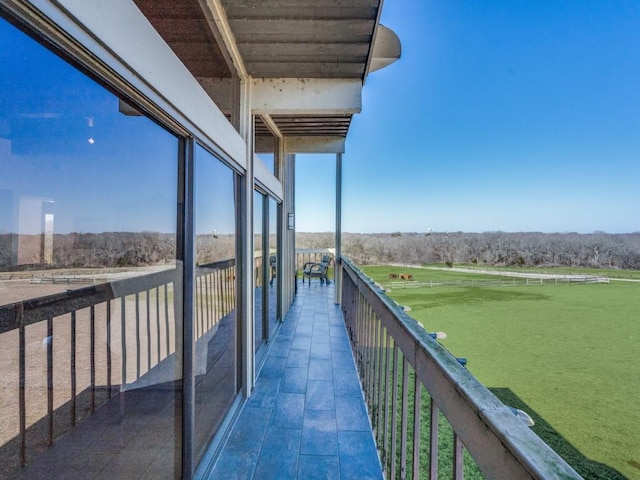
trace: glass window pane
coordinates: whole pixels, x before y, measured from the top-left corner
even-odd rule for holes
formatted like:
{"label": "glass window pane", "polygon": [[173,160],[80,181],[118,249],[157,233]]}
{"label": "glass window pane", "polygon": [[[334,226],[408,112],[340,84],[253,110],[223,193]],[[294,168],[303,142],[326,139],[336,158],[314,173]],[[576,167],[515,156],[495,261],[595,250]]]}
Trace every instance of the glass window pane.
{"label": "glass window pane", "polygon": [[276,175],[275,156],[273,153],[259,153],[258,156],[262,161],[265,165],[268,170],[275,175]]}
{"label": "glass window pane", "polygon": [[276,323],[278,319],[277,307],[278,303],[278,297],[277,293],[279,288],[280,282],[276,279],[277,269],[277,264],[279,259],[277,246],[278,244],[278,232],[277,228],[278,222],[278,203],[270,197],[268,202],[269,208],[269,235],[268,239],[269,245],[269,273],[270,279],[268,287],[268,315],[270,335],[275,331]]}
{"label": "glass window pane", "polygon": [[262,344],[267,332],[265,327],[264,308],[264,295],[263,291],[265,274],[264,256],[263,252],[264,248],[263,222],[264,216],[264,206],[265,196],[258,192],[254,192],[254,277],[255,281],[254,296],[255,322],[254,331],[256,352]]}
{"label": "glass window pane", "polygon": [[[181,394],[179,357],[175,353],[180,342],[182,314],[173,298],[180,292],[180,265],[176,260],[178,139],[144,116],[125,113],[118,98],[0,18],[0,242],[0,348],[3,371],[0,408],[0,471],[11,478],[26,462],[25,476],[44,471],[52,477],[84,478],[117,465],[121,470],[111,470],[113,477],[128,475],[153,478],[180,471],[180,415],[175,401]],[[25,409],[25,424],[20,425],[20,408]],[[24,398],[18,393],[21,381],[25,384]],[[24,455],[20,454],[21,437],[25,443]]]}
{"label": "glass window pane", "polygon": [[196,377],[195,420],[196,462],[200,461],[201,457],[232,403],[240,387],[237,381],[238,368],[236,305],[235,299],[236,271],[236,236],[234,182],[234,173],[199,145],[196,150],[195,182],[196,208],[196,282],[195,291],[196,299],[194,324],[195,342],[195,362],[194,369]]}

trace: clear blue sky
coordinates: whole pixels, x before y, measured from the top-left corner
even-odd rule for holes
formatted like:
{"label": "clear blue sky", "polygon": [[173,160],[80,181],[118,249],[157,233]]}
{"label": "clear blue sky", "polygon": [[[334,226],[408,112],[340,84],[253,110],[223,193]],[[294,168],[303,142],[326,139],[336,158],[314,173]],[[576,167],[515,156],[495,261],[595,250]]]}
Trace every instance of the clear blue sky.
{"label": "clear blue sky", "polygon": [[[591,232],[601,230],[614,233],[640,231],[640,1],[385,0],[381,22],[395,31],[402,42],[402,59],[368,77],[363,94],[363,113],[354,116],[344,158],[343,231],[362,232],[425,231],[494,231]],[[297,229],[301,231],[325,231],[334,229],[335,204],[333,199],[334,157],[301,155],[298,162]],[[326,185],[327,199],[319,203],[317,195],[306,195],[304,186],[311,176]]]}

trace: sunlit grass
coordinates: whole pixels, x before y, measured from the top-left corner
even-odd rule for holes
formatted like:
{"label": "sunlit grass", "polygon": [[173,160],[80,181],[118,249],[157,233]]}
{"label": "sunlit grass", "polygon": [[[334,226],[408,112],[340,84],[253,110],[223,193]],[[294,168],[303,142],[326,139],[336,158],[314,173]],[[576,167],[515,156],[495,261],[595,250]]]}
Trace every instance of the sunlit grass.
{"label": "sunlit grass", "polygon": [[[640,330],[637,314],[640,309],[640,283],[614,282],[608,284],[584,284],[479,288],[451,287],[399,289],[389,293],[399,304],[411,306],[410,315],[423,323],[428,331],[444,331],[448,336],[440,342],[456,356],[468,358],[468,369],[501,398],[529,411],[537,421],[535,431],[586,478],[640,478],[640,409],[636,408],[640,395],[640,364],[638,357]],[[392,267],[368,267],[363,270],[378,282],[387,284],[389,272],[408,272],[420,281],[469,280],[479,275],[452,272]]]}

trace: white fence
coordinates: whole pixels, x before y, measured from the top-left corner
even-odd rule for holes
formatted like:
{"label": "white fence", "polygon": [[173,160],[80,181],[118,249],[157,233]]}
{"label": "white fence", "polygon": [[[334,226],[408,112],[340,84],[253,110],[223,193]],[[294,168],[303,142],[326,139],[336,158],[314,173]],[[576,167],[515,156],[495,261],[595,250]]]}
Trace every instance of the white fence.
{"label": "white fence", "polygon": [[570,284],[610,283],[609,277],[605,276],[560,276],[551,278],[518,278],[491,280],[489,279],[478,280],[440,281],[420,281],[416,280],[400,281],[393,281],[382,285],[386,289],[425,288],[444,287],[484,287],[531,286]]}

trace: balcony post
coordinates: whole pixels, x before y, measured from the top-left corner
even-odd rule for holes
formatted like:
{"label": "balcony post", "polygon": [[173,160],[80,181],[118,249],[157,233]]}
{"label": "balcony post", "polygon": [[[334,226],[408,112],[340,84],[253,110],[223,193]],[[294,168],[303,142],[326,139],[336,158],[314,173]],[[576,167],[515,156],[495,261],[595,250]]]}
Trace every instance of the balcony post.
{"label": "balcony post", "polygon": [[341,203],[342,199],[342,153],[336,153],[336,216],[335,239],[334,279],[335,285],[335,304],[341,304],[341,287],[342,283],[341,260],[341,215],[342,207]]}
{"label": "balcony post", "polygon": [[245,398],[249,397],[255,384],[254,325],[255,320],[254,302],[254,239],[253,224],[254,206],[253,202],[254,188],[254,167],[253,163],[254,151],[254,120],[251,110],[251,78],[247,77],[240,80],[238,106],[239,124],[238,129],[240,134],[246,142],[246,150],[247,166],[245,175],[242,179],[239,224],[240,242],[242,247],[240,252],[241,264],[239,273],[240,281],[240,292],[241,304],[238,319],[242,322],[240,326],[242,361],[241,383]]}

